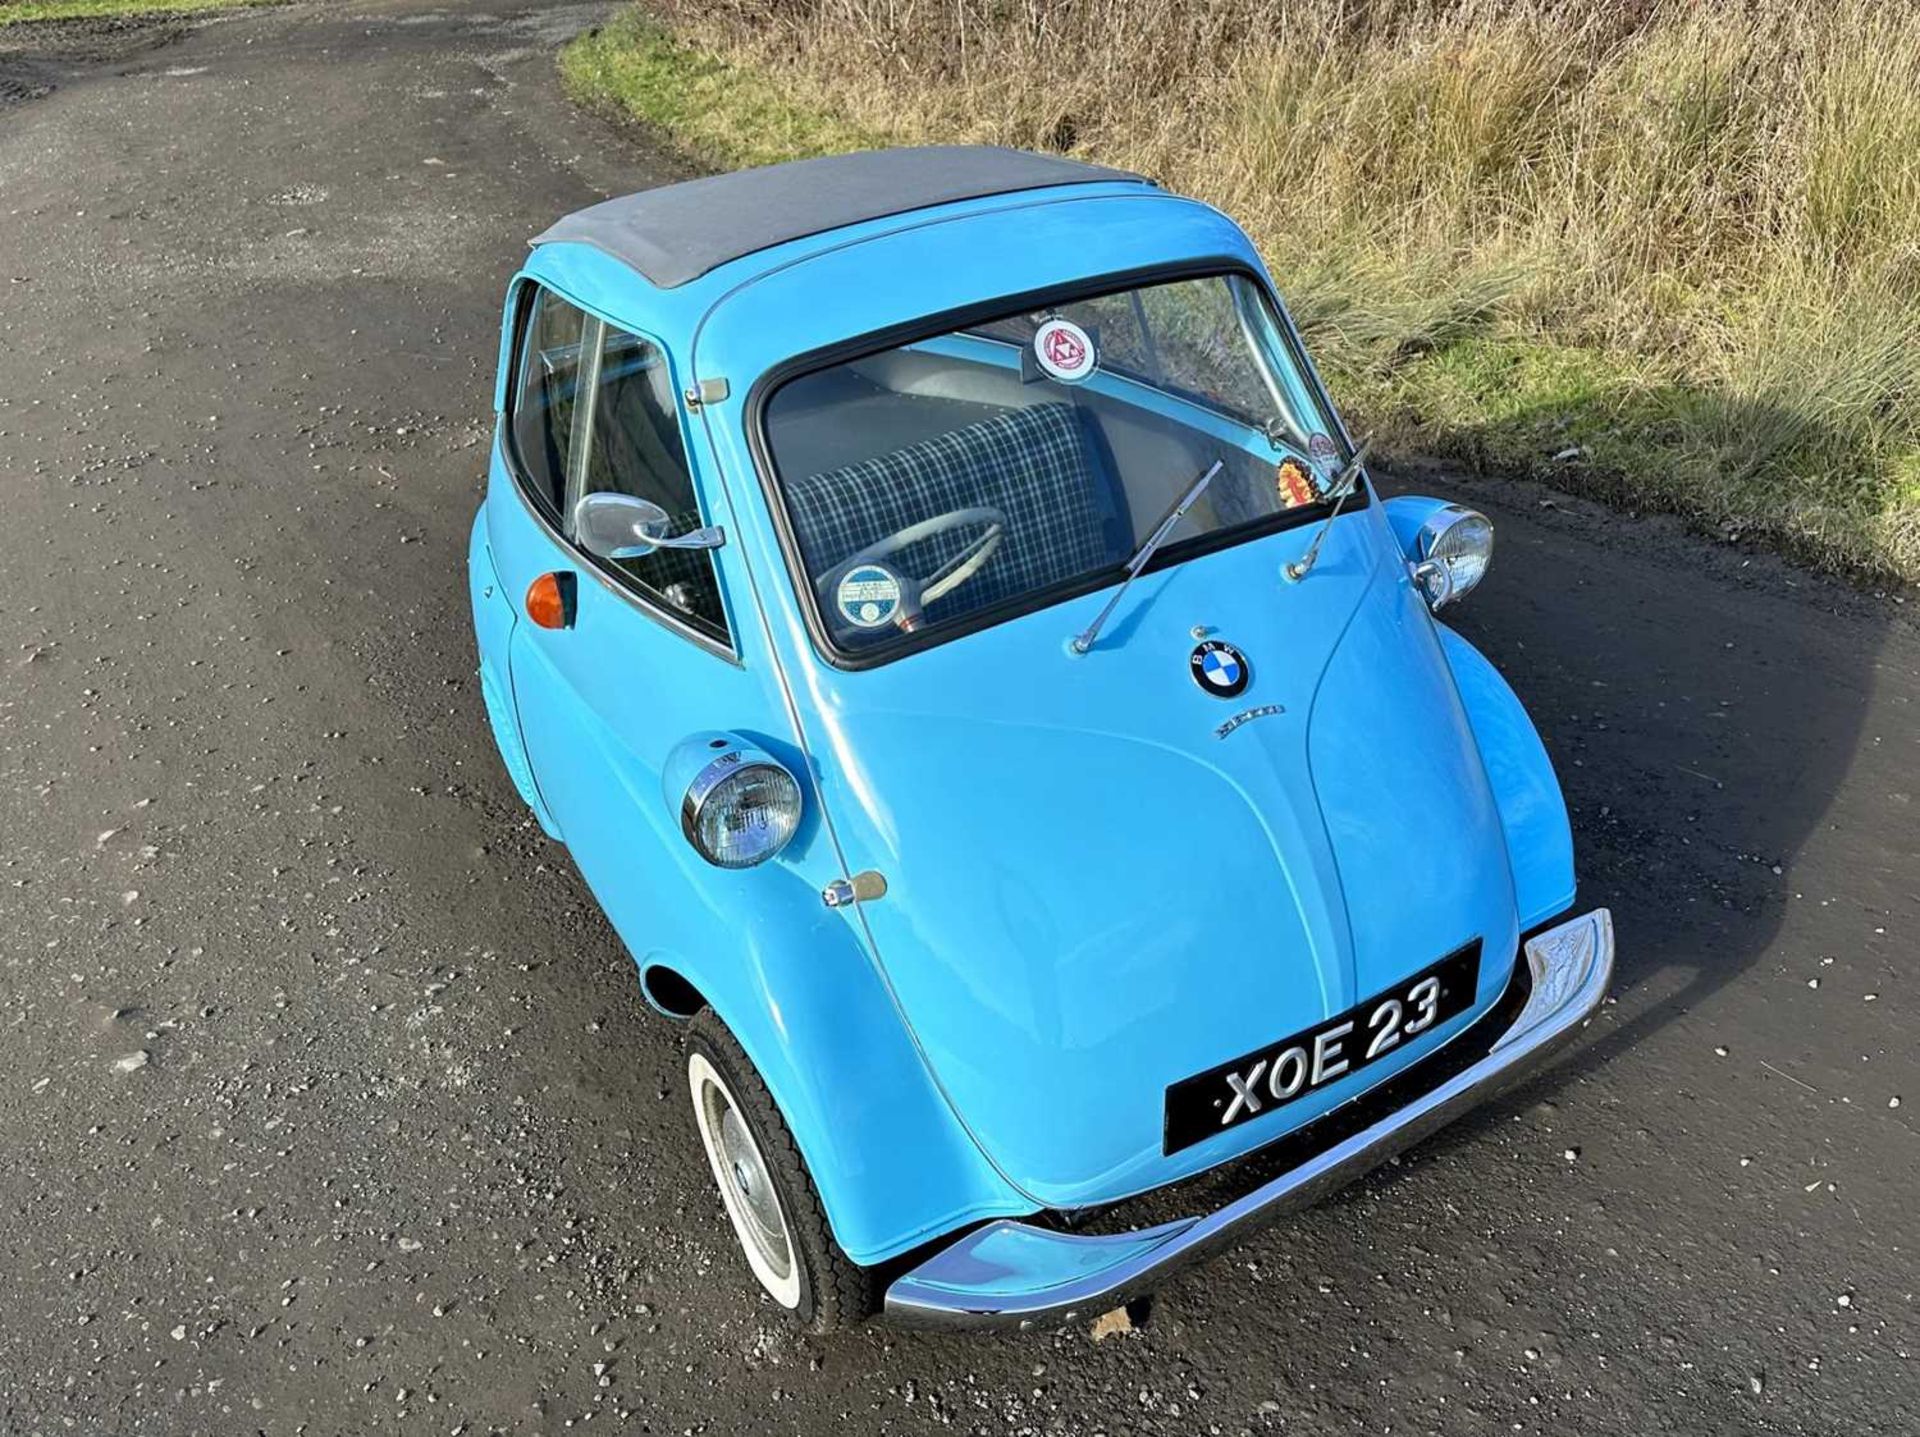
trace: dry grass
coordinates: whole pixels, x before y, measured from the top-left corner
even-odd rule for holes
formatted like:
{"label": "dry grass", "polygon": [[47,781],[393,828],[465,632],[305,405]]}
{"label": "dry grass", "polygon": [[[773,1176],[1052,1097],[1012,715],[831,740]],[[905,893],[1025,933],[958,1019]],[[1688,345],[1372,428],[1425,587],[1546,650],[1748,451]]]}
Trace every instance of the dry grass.
{"label": "dry grass", "polygon": [[[616,99],[725,164],[879,143],[964,139],[1061,150],[1148,172],[1237,216],[1263,249],[1343,401],[1394,443],[1459,454],[1770,537],[1840,565],[1920,578],[1920,6],[1871,0],[1731,0],[1721,5],[1609,0],[1236,0],[1189,6],[1130,0],[659,0],[671,37],[635,19],[588,41],[566,60],[577,91]],[[639,55],[642,70],[615,84],[615,61]]]}

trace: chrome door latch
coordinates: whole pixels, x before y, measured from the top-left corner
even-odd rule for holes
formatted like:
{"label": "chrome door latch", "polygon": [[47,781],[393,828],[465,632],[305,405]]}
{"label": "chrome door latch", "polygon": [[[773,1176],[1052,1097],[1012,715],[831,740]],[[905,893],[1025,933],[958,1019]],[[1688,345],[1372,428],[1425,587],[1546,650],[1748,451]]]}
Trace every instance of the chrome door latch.
{"label": "chrome door latch", "polygon": [[685,388],[682,399],[690,410],[698,410],[708,405],[720,403],[730,396],[730,384],[726,378],[702,380]]}
{"label": "chrome door latch", "polygon": [[839,878],[828,884],[822,891],[822,900],[828,908],[840,908],[859,902],[871,902],[884,896],[887,891],[887,882],[883,875],[873,870],[867,870],[849,878]]}

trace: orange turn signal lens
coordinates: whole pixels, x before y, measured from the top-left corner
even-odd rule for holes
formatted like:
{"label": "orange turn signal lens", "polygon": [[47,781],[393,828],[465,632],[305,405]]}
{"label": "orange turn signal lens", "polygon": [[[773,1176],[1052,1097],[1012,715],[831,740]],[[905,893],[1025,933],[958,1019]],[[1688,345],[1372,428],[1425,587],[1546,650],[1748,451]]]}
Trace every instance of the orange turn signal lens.
{"label": "orange turn signal lens", "polygon": [[533,623],[546,629],[562,629],[570,626],[572,619],[572,576],[549,571],[539,576],[530,585],[525,596],[525,610]]}

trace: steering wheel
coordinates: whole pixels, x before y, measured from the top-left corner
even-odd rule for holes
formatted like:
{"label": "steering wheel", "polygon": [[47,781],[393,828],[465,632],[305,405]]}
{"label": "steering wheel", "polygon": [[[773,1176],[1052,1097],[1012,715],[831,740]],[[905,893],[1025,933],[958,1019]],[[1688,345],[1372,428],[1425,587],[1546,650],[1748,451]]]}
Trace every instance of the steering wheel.
{"label": "steering wheel", "polygon": [[982,533],[924,579],[899,573],[888,566],[887,571],[899,579],[900,593],[890,621],[909,633],[921,625],[923,607],[947,595],[974,577],[996,552],[1005,534],[1006,520],[1003,512],[988,505],[950,511],[912,524],[857,551],[824,576],[820,584],[829,597],[846,577],[862,566],[875,564],[910,546],[943,533],[972,526],[980,526]]}

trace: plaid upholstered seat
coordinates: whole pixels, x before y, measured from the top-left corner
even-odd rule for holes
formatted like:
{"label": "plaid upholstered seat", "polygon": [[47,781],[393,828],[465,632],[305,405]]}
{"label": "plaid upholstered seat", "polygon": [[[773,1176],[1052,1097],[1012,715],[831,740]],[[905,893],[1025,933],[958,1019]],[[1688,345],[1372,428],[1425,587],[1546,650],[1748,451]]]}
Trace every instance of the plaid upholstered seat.
{"label": "plaid upholstered seat", "polygon": [[[1006,515],[1007,525],[998,549],[978,574],[928,607],[929,619],[947,618],[1067,579],[1116,561],[1113,507],[1078,415],[1070,405],[1051,403],[1004,412],[901,449],[791,483],[786,491],[794,529],[809,572],[822,577],[863,548],[920,521],[958,510],[988,505]],[[982,530],[970,526],[935,535],[892,556],[888,565],[925,579],[975,541]]]}

